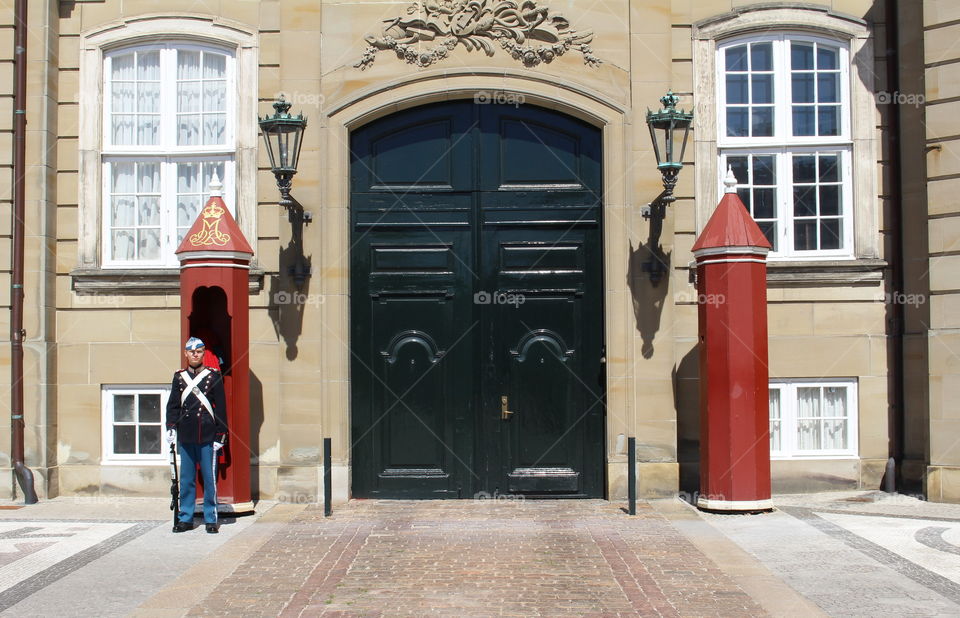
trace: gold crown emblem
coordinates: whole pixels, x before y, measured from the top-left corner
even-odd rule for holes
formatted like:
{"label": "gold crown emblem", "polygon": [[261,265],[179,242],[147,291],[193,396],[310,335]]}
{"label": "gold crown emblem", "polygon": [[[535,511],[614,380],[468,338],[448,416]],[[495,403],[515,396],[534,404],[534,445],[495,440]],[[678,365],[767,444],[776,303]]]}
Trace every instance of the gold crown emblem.
{"label": "gold crown emblem", "polygon": [[205,206],[202,212],[202,216],[206,219],[217,219],[223,216],[225,210],[215,202],[211,202]]}

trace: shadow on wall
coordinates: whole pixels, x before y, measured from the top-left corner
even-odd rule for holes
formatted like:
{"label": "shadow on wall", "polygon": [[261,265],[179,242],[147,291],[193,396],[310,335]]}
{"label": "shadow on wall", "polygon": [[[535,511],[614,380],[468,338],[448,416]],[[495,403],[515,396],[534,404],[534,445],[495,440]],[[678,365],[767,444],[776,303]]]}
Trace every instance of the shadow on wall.
{"label": "shadow on wall", "polygon": [[679,467],[680,491],[689,495],[694,495],[699,492],[700,436],[700,397],[699,366],[699,348],[695,344],[684,356],[680,363],[673,369],[674,404],[677,411],[677,456]]}
{"label": "shadow on wall", "polygon": [[263,394],[263,384],[254,372],[250,371],[249,383],[250,391],[249,407],[250,421],[249,450],[251,454],[251,498],[255,501],[260,501],[260,485],[259,466],[261,453],[260,434],[264,421],[265,416]]}
{"label": "shadow on wall", "polygon": [[[652,241],[635,249],[631,241],[627,281],[630,291],[636,326],[642,337],[642,356],[648,359],[653,356],[655,335],[660,328],[661,317],[669,285],[669,275],[671,263],[671,252],[664,253],[658,243]],[[657,265],[666,274],[661,280],[653,282],[649,270],[649,264]]]}
{"label": "shadow on wall", "polygon": [[[298,355],[297,341],[302,333],[304,313],[309,304],[317,309],[322,302],[322,296],[309,294],[310,274],[312,270],[311,256],[304,256],[303,249],[302,234],[303,220],[291,220],[292,233],[290,243],[279,251],[279,274],[270,277],[268,314],[273,324],[277,337],[282,338],[286,346],[285,355],[288,360],[295,360]],[[302,279],[298,285],[297,278]]]}

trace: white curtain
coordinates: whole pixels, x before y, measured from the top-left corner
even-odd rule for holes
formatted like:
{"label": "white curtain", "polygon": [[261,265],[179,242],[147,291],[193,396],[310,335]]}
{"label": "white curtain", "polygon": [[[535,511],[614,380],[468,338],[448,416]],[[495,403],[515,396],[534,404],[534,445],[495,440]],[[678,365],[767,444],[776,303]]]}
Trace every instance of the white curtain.
{"label": "white curtain", "polygon": [[797,445],[800,450],[820,450],[821,446],[821,430],[820,387],[798,387],[797,392],[797,416],[798,426]]}
{"label": "white curtain", "polygon": [[136,88],[135,53],[114,56],[111,60],[111,107],[112,139],[114,145],[128,145],[135,144],[134,126],[135,116],[135,94]]}
{"label": "white curtain", "polygon": [[846,387],[824,387],[824,417],[826,417],[824,429],[824,449],[843,449],[847,447],[847,398]]}
{"label": "white curtain", "polygon": [[769,388],[769,419],[770,447],[771,451],[779,451],[782,449],[781,424],[781,413],[780,390],[775,388]]}

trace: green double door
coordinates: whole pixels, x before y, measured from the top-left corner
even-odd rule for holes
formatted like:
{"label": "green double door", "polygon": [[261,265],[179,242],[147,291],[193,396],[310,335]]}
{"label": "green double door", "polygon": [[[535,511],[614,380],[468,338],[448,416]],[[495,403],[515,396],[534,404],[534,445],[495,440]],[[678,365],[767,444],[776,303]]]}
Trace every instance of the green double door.
{"label": "green double door", "polygon": [[482,105],[460,101],[422,106],[393,114],[357,129],[351,136],[351,432],[352,492],[357,497],[424,498],[466,498],[508,494],[603,497],[604,446],[603,305],[600,130],[569,116],[534,106]]}

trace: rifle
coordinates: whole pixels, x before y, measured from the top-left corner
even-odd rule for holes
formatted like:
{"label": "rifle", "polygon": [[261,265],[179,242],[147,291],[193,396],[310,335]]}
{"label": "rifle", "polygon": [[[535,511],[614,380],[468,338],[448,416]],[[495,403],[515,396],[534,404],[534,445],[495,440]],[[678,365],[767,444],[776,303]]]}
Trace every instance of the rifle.
{"label": "rifle", "polygon": [[176,442],[172,442],[170,446],[171,485],[171,501],[170,508],[173,512],[173,522],[175,525],[178,521],[179,507],[179,484],[178,469],[176,457]]}

